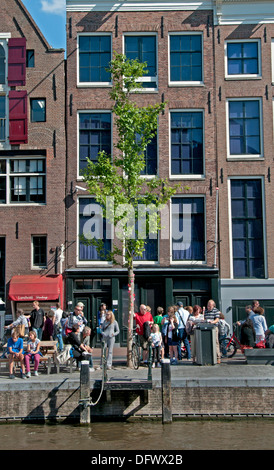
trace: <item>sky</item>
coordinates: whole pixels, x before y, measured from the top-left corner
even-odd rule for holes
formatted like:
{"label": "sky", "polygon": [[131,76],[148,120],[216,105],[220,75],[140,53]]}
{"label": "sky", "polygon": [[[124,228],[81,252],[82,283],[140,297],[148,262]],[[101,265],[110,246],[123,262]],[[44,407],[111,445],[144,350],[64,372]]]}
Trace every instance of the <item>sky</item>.
{"label": "sky", "polygon": [[66,48],[66,42],[65,23],[66,19],[66,0],[21,0],[31,15],[41,31],[50,45],[54,48]]}

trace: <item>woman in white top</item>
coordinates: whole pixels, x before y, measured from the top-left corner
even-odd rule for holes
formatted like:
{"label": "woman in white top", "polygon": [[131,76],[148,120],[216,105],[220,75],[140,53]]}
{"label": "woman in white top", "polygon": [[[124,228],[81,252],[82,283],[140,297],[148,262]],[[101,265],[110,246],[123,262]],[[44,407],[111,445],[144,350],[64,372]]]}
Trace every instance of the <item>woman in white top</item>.
{"label": "woman in white top", "polygon": [[252,320],[256,335],[256,344],[261,341],[265,339],[265,331],[268,329],[264,314],[264,310],[262,307],[258,307],[253,310],[254,314],[249,315],[251,320]]}

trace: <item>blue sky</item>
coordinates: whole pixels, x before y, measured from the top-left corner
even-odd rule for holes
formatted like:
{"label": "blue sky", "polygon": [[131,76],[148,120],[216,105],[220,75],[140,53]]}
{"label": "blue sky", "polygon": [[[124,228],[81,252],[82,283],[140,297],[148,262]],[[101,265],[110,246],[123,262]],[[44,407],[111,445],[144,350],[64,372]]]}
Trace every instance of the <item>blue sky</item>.
{"label": "blue sky", "polygon": [[66,42],[65,26],[66,16],[66,0],[22,0],[22,1],[50,45],[54,48],[65,48]]}

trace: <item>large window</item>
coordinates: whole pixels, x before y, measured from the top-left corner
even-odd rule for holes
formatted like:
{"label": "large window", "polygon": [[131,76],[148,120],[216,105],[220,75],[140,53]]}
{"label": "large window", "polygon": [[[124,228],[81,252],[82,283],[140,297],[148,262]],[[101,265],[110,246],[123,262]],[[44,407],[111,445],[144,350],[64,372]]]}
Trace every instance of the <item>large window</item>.
{"label": "large window", "polygon": [[81,35],[79,38],[79,84],[110,84],[111,80],[110,74],[107,70],[111,59],[111,35]]}
{"label": "large window", "polygon": [[204,197],[174,197],[172,200],[172,261],[205,261],[205,220]]}
{"label": "large window", "polygon": [[183,82],[187,82],[187,84],[200,84],[203,80],[203,69],[202,46],[202,34],[170,34],[170,83],[175,84],[182,84]]}
{"label": "large window", "polygon": [[203,152],[203,113],[195,111],[184,111],[180,112],[171,112],[171,175],[201,175],[204,173]]}
{"label": "large window", "polygon": [[248,40],[250,41],[232,41],[226,43],[226,73],[227,77],[234,78],[248,78],[249,76],[252,78],[260,76],[260,71],[259,48],[260,42],[256,41]]}
{"label": "large window", "polygon": [[[103,217],[103,213],[99,204],[92,198],[79,198],[79,251],[78,256],[79,262],[100,261],[105,261],[107,254],[111,249],[111,241],[110,236],[107,236],[107,226],[106,221]],[[93,239],[100,241],[101,246],[98,248],[88,242]]]}
{"label": "large window", "polygon": [[137,59],[141,62],[146,62],[147,66],[146,69],[147,73],[140,80],[142,83],[144,89],[153,89],[157,88],[157,64],[156,41],[156,35],[149,35],[146,34],[142,35],[125,35],[125,54],[127,58],[133,60]]}
{"label": "large window", "polygon": [[[144,158],[145,166],[141,173],[141,174],[146,176],[155,175],[157,174],[157,136],[154,136],[148,144],[144,153]],[[136,142],[138,145],[141,140],[141,135],[137,133],[136,138]]]}
{"label": "large window", "polygon": [[32,239],[32,266],[38,268],[46,268],[47,266],[47,236],[33,236]]}
{"label": "large window", "polygon": [[264,257],[263,224],[262,189],[262,184],[260,179],[231,179],[231,206],[232,228],[233,258],[233,278],[265,278]]}
{"label": "large window", "polygon": [[79,113],[79,168],[80,172],[86,168],[87,164],[87,158],[91,160],[95,164],[98,160],[98,153],[101,151],[105,151],[109,156],[111,153],[111,113],[91,112]]}
{"label": "large window", "polygon": [[251,99],[249,100],[229,100],[228,104],[229,126],[229,156],[261,156],[262,152],[261,133],[261,104],[259,99]]}
{"label": "large window", "polygon": [[18,159],[0,159],[0,203],[45,203],[46,195],[46,180],[45,159]]}

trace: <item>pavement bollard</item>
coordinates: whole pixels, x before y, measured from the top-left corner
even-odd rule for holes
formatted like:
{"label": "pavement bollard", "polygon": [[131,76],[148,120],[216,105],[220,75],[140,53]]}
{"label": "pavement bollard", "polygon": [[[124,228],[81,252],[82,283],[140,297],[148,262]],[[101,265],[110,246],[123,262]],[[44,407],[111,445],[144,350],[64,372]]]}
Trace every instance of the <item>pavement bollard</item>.
{"label": "pavement bollard", "polygon": [[172,416],[171,383],[171,377],[170,360],[168,359],[162,359],[161,364],[161,372],[162,394],[162,423],[164,424],[173,422],[172,421]]}
{"label": "pavement bollard", "polygon": [[90,409],[89,405],[90,401],[90,378],[89,361],[83,360],[85,361],[81,361],[80,378],[80,424],[89,424],[90,422]]}

